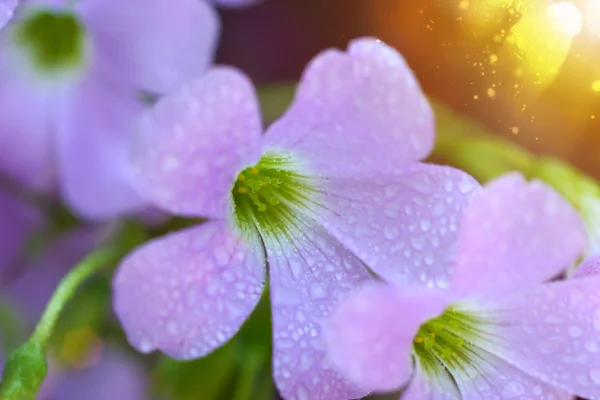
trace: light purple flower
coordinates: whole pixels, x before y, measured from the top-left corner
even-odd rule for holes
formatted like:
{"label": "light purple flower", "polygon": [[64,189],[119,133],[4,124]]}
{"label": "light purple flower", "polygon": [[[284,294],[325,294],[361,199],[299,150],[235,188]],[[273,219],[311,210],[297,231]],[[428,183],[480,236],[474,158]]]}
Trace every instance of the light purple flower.
{"label": "light purple flower", "polygon": [[[134,142],[135,177],[140,190],[154,205],[180,215],[209,217],[207,223],[151,241],[130,254],[120,265],[114,281],[114,306],[132,345],[144,353],[158,349],[180,360],[204,356],[231,338],[256,305],[263,290],[268,261],[274,333],[273,371],[277,387],[286,399],[330,399],[359,397],[365,393],[339,377],[325,357],[320,323],[340,297],[373,278],[359,259],[372,261],[378,273],[405,280],[420,279],[420,273],[433,268],[428,257],[431,247],[449,251],[456,239],[454,223],[478,186],[468,175],[454,169],[418,163],[430,152],[435,137],[432,111],[402,57],[395,50],[372,38],[353,41],[346,52],[327,50],[316,57],[305,70],[292,107],[263,136],[258,104],[250,81],[238,71],[225,67],[213,68],[206,75],[159,102],[142,120]],[[388,247],[402,263],[389,267],[377,262],[380,251]]]}
{"label": "light purple flower", "polygon": [[126,152],[130,126],[143,108],[140,91],[162,94],[174,89],[184,81],[202,72],[212,59],[219,24],[212,6],[197,0],[97,0],[74,1],[66,0],[30,0],[22,4],[13,20],[0,34],[0,147],[4,150],[0,162],[0,171],[33,188],[44,190],[52,189],[57,181],[62,195],[69,206],[82,216],[94,219],[110,218],[122,213],[137,211],[143,203],[131,185]]}
{"label": "light purple flower", "polygon": [[18,0],[0,0],[0,29],[5,26],[8,21],[12,18],[15,9],[18,3]]}
{"label": "light purple flower", "polygon": [[28,241],[44,224],[44,219],[40,212],[33,206],[18,199],[14,194],[10,193],[3,188],[0,188],[0,288],[4,281],[8,279],[24,256]]}
{"label": "light purple flower", "polygon": [[[111,400],[115,399],[146,400],[149,383],[145,375],[144,367],[135,358],[114,346],[103,343],[98,340],[98,348],[86,348],[87,352],[79,355],[83,361],[77,362],[75,368],[69,366],[68,362],[74,363],[73,359],[64,359],[62,348],[50,353],[49,371],[37,399],[42,400]],[[34,327],[62,277],[67,273],[70,267],[78,262],[95,247],[102,233],[101,229],[91,228],[73,230],[55,239],[38,259],[28,264],[22,264],[20,274],[8,287],[3,287],[1,292],[2,300],[7,302],[17,312],[21,322],[25,324],[28,331]],[[0,377],[3,369],[2,349],[0,347]],[[67,338],[63,341],[63,347],[71,344]],[[72,349],[69,354],[74,357]],[[78,327],[80,331],[85,327]]]}
{"label": "light purple flower", "polygon": [[598,291],[600,280],[594,278],[547,282],[562,272],[580,255],[585,243],[584,227],[577,213],[569,203],[542,182],[527,183],[518,174],[510,174],[487,185],[475,198],[467,210],[460,226],[455,265],[451,268],[452,282],[447,289],[430,289],[418,284],[399,286],[380,283],[365,287],[350,295],[332,314],[325,329],[329,353],[335,366],[353,382],[366,390],[388,391],[407,387],[401,399],[571,399],[571,394],[597,399],[600,395],[600,338],[600,297]]}

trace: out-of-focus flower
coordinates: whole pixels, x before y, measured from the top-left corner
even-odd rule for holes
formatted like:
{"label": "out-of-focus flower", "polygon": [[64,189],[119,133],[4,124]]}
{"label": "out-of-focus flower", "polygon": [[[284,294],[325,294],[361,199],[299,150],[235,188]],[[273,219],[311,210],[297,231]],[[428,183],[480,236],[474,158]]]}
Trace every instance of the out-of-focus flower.
{"label": "out-of-focus flower", "polygon": [[570,398],[568,392],[590,398],[600,396],[600,359],[594,355],[600,348],[596,313],[600,300],[597,294],[598,280],[572,280],[547,283],[577,258],[585,244],[584,226],[574,208],[549,187],[538,181],[528,183],[515,174],[498,179],[485,187],[467,210],[460,227],[455,263],[452,269],[452,283],[447,290],[431,290],[419,285],[397,287],[379,284],[364,288],[351,296],[334,311],[326,329],[329,352],[334,365],[357,385],[374,391],[388,391],[408,385],[402,399],[450,398],[477,399],[535,398],[557,399]]}
{"label": "out-of-focus flower", "polygon": [[14,11],[18,3],[18,0],[0,0],[0,29],[5,26],[8,21],[12,18]]}
{"label": "out-of-focus flower", "polygon": [[35,207],[20,200],[12,194],[0,187],[0,287],[11,273],[13,268],[23,259],[29,241],[35,234],[37,230],[43,226],[44,222],[42,215]]}
{"label": "out-of-focus flower", "polygon": [[246,77],[231,68],[216,68],[157,104],[143,119],[134,142],[135,177],[140,190],[156,206],[180,215],[210,217],[208,223],[152,241],[132,253],[121,263],[114,280],[114,306],[132,345],[144,353],[159,349],[180,360],[204,356],[231,338],[259,301],[264,286],[266,262],[269,267],[274,336],[273,378],[285,399],[316,399],[355,398],[365,393],[340,378],[325,358],[320,323],[343,294],[373,279],[359,258],[373,260],[383,247],[392,246],[403,260],[399,272],[377,265],[375,271],[418,279],[421,272],[431,268],[428,256],[431,248],[449,249],[455,241],[455,222],[478,185],[466,174],[450,168],[417,163],[430,152],[434,138],[433,114],[405,61],[395,50],[372,38],[353,41],[346,53],[330,49],[317,56],[306,69],[291,108],[262,136],[259,109],[253,88]]}
{"label": "out-of-focus flower", "polygon": [[0,170],[21,182],[37,189],[49,190],[56,181],[67,204],[84,218],[101,219],[140,209],[142,202],[131,185],[126,153],[130,126],[143,108],[141,93],[162,94],[174,89],[184,81],[202,72],[212,59],[219,24],[211,5],[195,0],[106,0],[66,1],[31,0],[22,4],[11,22],[0,34],[0,146],[4,150],[0,162]]}
{"label": "out-of-focus flower", "polygon": [[[146,393],[149,383],[144,375],[144,368],[132,357],[113,345],[107,345],[94,335],[92,329],[81,326],[63,338],[61,348],[51,347],[51,352],[48,375],[37,398],[41,400],[59,399],[64,400],[75,400],[84,399],[102,400],[123,399],[142,400],[147,399]],[[88,228],[75,230],[56,238],[38,258],[26,264],[20,265],[20,274],[9,286],[2,289],[2,301],[8,302],[15,310],[28,331],[34,327],[59,282],[68,271],[70,266],[74,265],[93,249],[101,236],[102,230]],[[0,376],[4,362],[0,354]],[[93,313],[97,310],[87,309],[87,314]]]}
{"label": "out-of-focus flower", "polygon": [[[116,399],[139,400],[146,400],[149,383],[144,375],[144,369],[139,362],[116,348],[112,347],[103,349],[96,363],[83,369],[69,369],[56,362],[50,362],[48,376],[37,397],[38,400],[52,400],[56,399],[65,400],[112,400]],[[0,350],[0,377],[2,374],[4,360]]]}

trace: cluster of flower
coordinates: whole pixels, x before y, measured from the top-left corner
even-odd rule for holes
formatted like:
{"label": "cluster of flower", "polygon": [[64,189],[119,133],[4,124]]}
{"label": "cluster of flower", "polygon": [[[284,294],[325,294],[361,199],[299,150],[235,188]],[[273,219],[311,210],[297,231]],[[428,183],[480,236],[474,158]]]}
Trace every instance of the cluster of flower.
{"label": "cluster of flower", "polygon": [[[372,38],[353,40],[346,51],[325,50],[306,67],[290,109],[263,133],[258,101],[252,84],[243,73],[231,67],[209,66],[219,26],[211,5],[197,0],[32,0],[24,2],[0,34],[0,143],[4,149],[0,170],[9,180],[37,193],[56,195],[81,218],[103,221],[156,209],[178,216],[208,218],[202,224],[147,242],[123,259],[113,280],[113,307],[132,346],[144,353],[158,350],[183,361],[207,355],[230,339],[254,309],[263,293],[268,272],[273,328],[273,377],[284,399],[353,399],[375,392],[403,390],[402,399],[567,399],[575,395],[600,399],[600,282],[595,275],[599,264],[591,258],[567,277],[567,269],[579,261],[587,238],[578,212],[549,186],[537,181],[527,182],[517,173],[504,176],[483,187],[461,170],[420,162],[430,153],[435,139],[433,114],[412,72],[397,51]],[[2,267],[16,259],[24,240],[40,223],[37,213],[7,192],[0,191]],[[0,24],[9,17],[16,0],[0,0]]]}

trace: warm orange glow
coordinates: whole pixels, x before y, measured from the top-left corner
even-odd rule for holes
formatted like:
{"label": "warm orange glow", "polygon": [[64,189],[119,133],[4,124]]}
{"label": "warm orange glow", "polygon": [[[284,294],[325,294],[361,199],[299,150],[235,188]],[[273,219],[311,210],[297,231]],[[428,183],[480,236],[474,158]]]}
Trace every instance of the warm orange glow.
{"label": "warm orange glow", "polygon": [[583,24],[583,15],[581,11],[577,6],[570,2],[557,2],[548,6],[548,17],[558,30],[568,36],[573,37],[577,35],[581,32]]}

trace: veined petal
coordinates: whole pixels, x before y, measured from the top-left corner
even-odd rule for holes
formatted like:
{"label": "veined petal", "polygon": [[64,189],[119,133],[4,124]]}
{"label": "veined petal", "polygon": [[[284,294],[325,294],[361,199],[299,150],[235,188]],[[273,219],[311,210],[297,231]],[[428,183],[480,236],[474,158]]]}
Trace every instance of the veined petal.
{"label": "veined petal", "polygon": [[136,190],[132,183],[128,149],[134,123],[143,110],[142,102],[135,98],[132,90],[119,90],[98,77],[90,77],[69,97],[58,136],[60,187],[65,202],[77,213],[85,218],[99,220],[113,218],[123,214],[141,210],[146,204]]}
{"label": "veined petal", "polygon": [[574,397],[566,392],[541,381],[529,375],[508,363],[490,354],[485,354],[482,361],[476,365],[470,366],[461,374],[455,375],[454,378],[459,387],[461,398],[472,400],[527,400],[534,399],[557,400],[570,400]]}
{"label": "veined petal", "polygon": [[578,278],[591,277],[600,275],[600,255],[588,258],[581,263],[571,274],[568,278]]}
{"label": "veined petal", "polygon": [[219,29],[219,22],[212,6],[203,1],[193,0],[88,0],[75,3],[92,37],[98,56],[98,61],[112,78],[134,84],[139,88],[154,93],[166,94],[174,90],[183,83],[203,72],[212,63]]}
{"label": "veined petal", "polygon": [[414,340],[420,326],[426,321],[442,313],[447,304],[443,296],[432,296],[432,291],[400,291],[396,288],[380,283],[367,286],[344,299],[327,321],[325,333],[329,355],[335,367],[359,387],[379,392],[396,390],[407,383],[413,371],[412,353]]}
{"label": "veined petal", "polygon": [[332,178],[323,185],[324,197],[322,201],[329,212],[317,212],[317,217],[342,243],[356,254],[374,271],[389,281],[399,284],[421,284],[429,286],[448,287],[454,261],[459,222],[474,193],[479,189],[479,184],[466,173],[452,168],[426,164],[417,164],[396,173],[368,175],[358,175],[354,177]]}
{"label": "veined petal", "polygon": [[497,333],[504,343],[498,356],[507,360],[520,369],[531,375],[580,397],[589,398],[600,398],[600,317],[600,277],[588,277],[583,279],[573,279],[546,284],[504,299],[497,299],[496,308],[500,317]]}
{"label": "veined petal", "polygon": [[343,398],[359,398],[367,394],[348,382],[335,371],[326,355],[322,324],[337,302],[351,290],[372,279],[359,260],[332,237],[312,222],[297,219],[286,230],[287,234],[269,235],[263,237],[267,251],[270,271],[270,285],[273,314],[273,371],[275,382],[282,396],[288,400],[325,400]]}
{"label": "veined petal", "polygon": [[310,160],[315,170],[326,175],[351,174],[357,172],[377,172],[397,169],[425,157],[431,150],[434,138],[434,121],[433,114],[414,76],[399,53],[376,39],[364,38],[353,41],[346,52],[335,50],[326,50],[313,60],[304,73],[294,102],[288,112],[269,129],[265,139],[265,146],[291,150]]}
{"label": "veined petal", "polygon": [[191,359],[204,356],[223,344],[233,336],[257,304],[264,286],[265,264],[263,250],[257,237],[254,242],[242,242],[237,235],[230,230],[225,222],[208,222],[202,225],[156,239],[140,247],[129,255],[120,265],[113,282],[114,308],[131,344],[140,351],[146,353],[158,349],[177,359]]}
{"label": "veined petal", "polygon": [[133,155],[134,179],[142,195],[154,204],[174,213],[224,218],[228,215],[232,188],[238,173],[245,167],[257,163],[260,158],[261,120],[256,96],[251,83],[243,74],[232,68],[218,67],[159,101],[154,108],[143,116],[133,141]]}
{"label": "veined petal", "polygon": [[461,223],[459,236],[456,267],[453,278],[452,289],[458,293],[469,293],[476,297],[493,298],[495,294],[518,291],[549,279],[559,274],[575,261],[584,248],[585,240],[585,233],[582,221],[574,208],[553,189],[539,181],[526,182],[520,174],[508,174],[487,185],[474,199]]}
{"label": "veined petal", "polygon": [[8,21],[12,18],[15,9],[18,3],[18,0],[0,0],[0,28],[4,27]]}
{"label": "veined petal", "polygon": [[401,400],[456,400],[461,398],[456,386],[449,376],[445,376],[435,379],[429,378],[418,363],[417,363],[414,374],[409,386],[406,389],[401,396]]}

